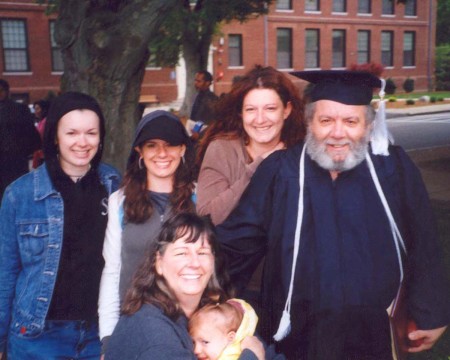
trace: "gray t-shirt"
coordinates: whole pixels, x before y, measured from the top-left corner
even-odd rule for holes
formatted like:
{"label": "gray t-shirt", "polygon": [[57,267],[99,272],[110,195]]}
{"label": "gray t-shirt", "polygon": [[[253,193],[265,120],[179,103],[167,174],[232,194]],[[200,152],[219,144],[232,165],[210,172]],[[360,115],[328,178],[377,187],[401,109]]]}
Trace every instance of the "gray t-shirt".
{"label": "gray t-shirt", "polygon": [[137,224],[136,223],[126,222],[123,229],[122,234],[121,265],[119,289],[119,294],[122,302],[130,285],[135,272],[144,259],[146,254],[149,249],[151,244],[155,241],[160,231],[162,223],[170,216],[171,208],[168,204],[170,194],[166,193],[162,193],[148,192],[154,206],[154,210],[152,215],[146,222]]}

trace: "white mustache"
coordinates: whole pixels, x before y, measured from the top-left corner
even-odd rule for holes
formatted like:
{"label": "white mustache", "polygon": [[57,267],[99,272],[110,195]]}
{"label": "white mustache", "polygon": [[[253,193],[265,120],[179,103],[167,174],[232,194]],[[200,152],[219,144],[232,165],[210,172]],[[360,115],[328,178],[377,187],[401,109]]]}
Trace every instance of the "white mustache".
{"label": "white mustache", "polygon": [[328,140],[328,141],[325,142],[326,145],[337,146],[353,145],[353,142],[349,141],[342,141],[336,142]]}

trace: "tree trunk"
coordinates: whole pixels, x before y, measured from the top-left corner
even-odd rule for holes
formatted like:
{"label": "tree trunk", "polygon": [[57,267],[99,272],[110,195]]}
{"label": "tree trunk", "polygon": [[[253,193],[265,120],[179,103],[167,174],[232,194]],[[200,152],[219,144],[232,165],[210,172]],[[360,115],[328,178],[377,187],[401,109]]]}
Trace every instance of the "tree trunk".
{"label": "tree trunk", "polygon": [[[208,60],[209,50],[212,39],[213,29],[206,29],[207,24],[203,24],[203,28],[192,31],[193,27],[191,26],[186,26],[182,44],[182,52],[186,68],[186,94],[180,110],[180,115],[185,116],[189,118],[196,92],[194,85],[195,73],[200,70],[206,70],[208,65]],[[210,25],[214,28],[215,24]]]}
{"label": "tree trunk", "polygon": [[119,12],[110,5],[92,7],[92,0],[62,0],[56,25],[56,39],[62,51],[65,69],[62,79],[61,87],[63,91],[73,90],[88,93],[99,101],[105,116],[107,132],[103,160],[124,171],[126,160],[130,150],[134,129],[140,115],[138,104],[141,85],[149,55],[148,46],[150,39],[162,22],[166,13],[172,9],[177,0],[137,0],[125,2]]}

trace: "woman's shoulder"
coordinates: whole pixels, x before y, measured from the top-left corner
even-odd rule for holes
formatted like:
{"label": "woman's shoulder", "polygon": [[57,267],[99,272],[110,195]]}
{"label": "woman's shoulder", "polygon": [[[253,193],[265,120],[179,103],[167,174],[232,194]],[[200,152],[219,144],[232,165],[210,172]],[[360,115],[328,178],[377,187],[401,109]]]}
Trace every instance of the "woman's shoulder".
{"label": "woman's shoulder", "polygon": [[48,187],[52,187],[51,182],[47,172],[46,171],[42,164],[40,167],[29,172],[23,175],[12,182],[7,188],[8,192],[20,193],[22,198],[25,193],[34,192],[36,187],[35,184],[39,185],[39,189],[43,187],[43,185],[48,185]]}
{"label": "woman's shoulder", "polygon": [[156,306],[151,304],[144,304],[135,314],[122,316],[118,325],[118,330],[121,329],[124,334],[128,334],[131,332],[138,330],[139,332],[146,333],[147,341],[158,343],[168,337],[170,338],[180,331],[180,324],[173,321],[163,313],[163,311]]}
{"label": "woman's shoulder", "polygon": [[112,201],[116,203],[119,204],[123,201],[125,197],[123,188],[119,188],[119,189],[112,193],[109,198],[111,202]]}
{"label": "woman's shoulder", "polygon": [[112,165],[105,163],[101,162],[98,166],[98,170],[101,175],[108,176],[112,176],[120,178],[121,176],[120,172],[114,167]]}
{"label": "woman's shoulder", "polygon": [[169,318],[156,306],[149,304],[144,304],[137,312],[132,315],[123,315],[119,321],[109,342],[107,352],[115,355],[114,359],[135,358],[159,358],[195,359],[192,349],[192,341],[187,330],[187,321],[181,323],[177,321],[173,321]]}
{"label": "woman's shoulder", "polygon": [[238,146],[242,146],[242,141],[240,138],[234,137],[220,137],[210,141],[212,142],[208,145],[208,149],[212,148],[213,149],[234,149]]}
{"label": "woman's shoulder", "polygon": [[242,140],[239,138],[217,138],[211,142],[208,146],[205,156],[211,156],[215,158],[220,157],[226,157],[231,154],[239,154],[237,155],[243,154],[245,150]]}

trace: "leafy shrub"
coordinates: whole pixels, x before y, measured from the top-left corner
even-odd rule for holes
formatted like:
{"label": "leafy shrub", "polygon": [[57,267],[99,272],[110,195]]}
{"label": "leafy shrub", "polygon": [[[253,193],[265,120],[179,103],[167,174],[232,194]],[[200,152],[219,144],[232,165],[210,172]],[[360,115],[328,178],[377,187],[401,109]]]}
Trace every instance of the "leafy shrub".
{"label": "leafy shrub", "polygon": [[387,95],[391,95],[395,93],[397,87],[395,83],[392,79],[393,78],[388,78],[386,81],[385,92]]}
{"label": "leafy shrub", "polygon": [[436,70],[435,74],[436,80],[436,90],[445,91],[450,90],[450,44],[446,44],[448,45],[444,45],[436,47]]}
{"label": "leafy shrub", "polygon": [[411,99],[409,99],[406,101],[406,105],[414,105],[415,104],[415,100]]}
{"label": "leafy shrub", "polygon": [[438,96],[437,101],[444,101],[444,97],[439,97]]}
{"label": "leafy shrub", "polygon": [[431,96],[430,99],[430,103],[435,103],[437,100],[438,99],[434,96]]}
{"label": "leafy shrub", "polygon": [[397,100],[398,99],[394,96],[388,98],[388,102],[396,102]]}
{"label": "leafy shrub", "polygon": [[404,81],[403,86],[403,88],[406,93],[409,93],[414,91],[414,79],[408,78]]}

